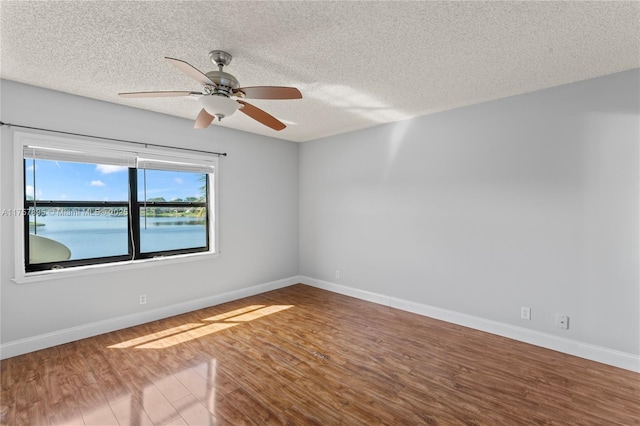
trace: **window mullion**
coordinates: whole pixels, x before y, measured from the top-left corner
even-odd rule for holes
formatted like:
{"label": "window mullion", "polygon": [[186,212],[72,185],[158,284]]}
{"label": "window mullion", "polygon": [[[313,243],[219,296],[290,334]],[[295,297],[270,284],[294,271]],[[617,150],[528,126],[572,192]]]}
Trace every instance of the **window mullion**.
{"label": "window mullion", "polygon": [[137,173],[138,169],[134,168],[129,168],[129,216],[129,248],[132,259],[136,259],[140,257],[140,209],[138,201],[138,190]]}
{"label": "window mullion", "polygon": [[[24,250],[24,255],[25,263],[23,267],[26,268],[29,263],[29,252],[30,254],[29,235],[30,230],[29,227],[29,223],[30,219],[29,214],[25,214],[23,224],[24,228],[23,232]],[[26,186],[27,179],[26,178],[27,168],[26,164],[27,160],[23,158],[23,205],[25,212],[29,212],[30,205],[27,199],[27,195]],[[35,187],[35,175],[34,177],[34,189]],[[35,200],[35,190],[34,192],[34,202]]]}

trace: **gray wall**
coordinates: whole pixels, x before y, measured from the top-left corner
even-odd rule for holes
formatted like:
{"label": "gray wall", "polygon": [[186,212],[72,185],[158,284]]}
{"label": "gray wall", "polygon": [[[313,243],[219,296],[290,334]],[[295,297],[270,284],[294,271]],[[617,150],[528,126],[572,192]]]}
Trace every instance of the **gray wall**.
{"label": "gray wall", "polygon": [[[5,343],[79,326],[169,306],[294,276],[298,274],[298,144],[213,126],[205,130],[194,130],[192,121],[23,85],[3,80],[1,84],[1,118],[4,122],[181,147],[225,152],[229,155],[220,159],[220,257],[213,259],[35,283],[17,284],[12,281],[14,265],[13,224],[11,217],[2,217],[1,276],[1,342]],[[2,127],[0,199],[2,208],[13,208],[14,187],[13,152],[11,130]],[[149,302],[141,307],[137,301],[140,294],[146,294]]]}
{"label": "gray wall", "polygon": [[[636,70],[305,143],[300,148],[300,274],[358,289],[527,328],[632,354],[640,354],[639,203],[640,71]],[[570,315],[570,329],[565,331],[554,327],[555,313]],[[520,320],[520,306],[532,307],[532,321]]]}
{"label": "gray wall", "polygon": [[[111,137],[227,152],[229,156],[220,160],[220,239],[222,254],[217,259],[20,285],[11,281],[14,266],[12,218],[1,217],[0,299],[2,344],[139,313],[138,294],[148,294],[146,309],[156,309],[294,276],[303,275],[367,291],[531,329],[632,354],[640,354],[639,195],[640,70],[610,76],[297,145],[219,127],[194,132],[191,121],[8,82],[1,81],[1,121]],[[0,150],[0,207],[13,208],[14,176],[11,130],[2,127]],[[563,313],[571,316],[571,328],[565,331],[554,328],[554,314]],[[532,307],[532,321],[519,320],[520,305]]]}

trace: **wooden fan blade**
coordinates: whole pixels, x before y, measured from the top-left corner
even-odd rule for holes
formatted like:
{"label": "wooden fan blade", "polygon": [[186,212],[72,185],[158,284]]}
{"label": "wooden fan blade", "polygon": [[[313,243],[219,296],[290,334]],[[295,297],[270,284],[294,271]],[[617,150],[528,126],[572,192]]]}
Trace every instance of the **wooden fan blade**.
{"label": "wooden fan blade", "polygon": [[281,122],[274,117],[257,107],[246,102],[238,100],[237,102],[244,106],[239,109],[239,110],[250,117],[263,124],[277,131],[279,131],[287,127]]}
{"label": "wooden fan blade", "polygon": [[122,97],[131,98],[159,97],[177,97],[193,95],[199,95],[203,94],[199,92],[183,91],[152,91],[150,92],[133,92],[119,93],[118,95]]}
{"label": "wooden fan blade", "polygon": [[302,95],[298,89],[293,87],[267,86],[257,86],[253,87],[245,87],[236,89],[234,93],[243,92],[246,98],[255,99],[269,99],[273,100],[296,99],[302,98]]}
{"label": "wooden fan blade", "polygon": [[169,62],[180,70],[194,79],[203,85],[211,85],[217,88],[217,85],[208,77],[203,73],[191,65],[184,61],[175,58],[165,57]]}
{"label": "wooden fan blade", "polygon": [[203,108],[200,112],[196,118],[194,126],[194,128],[199,129],[207,128],[212,122],[214,120],[214,116],[213,116],[206,112],[207,111]]}

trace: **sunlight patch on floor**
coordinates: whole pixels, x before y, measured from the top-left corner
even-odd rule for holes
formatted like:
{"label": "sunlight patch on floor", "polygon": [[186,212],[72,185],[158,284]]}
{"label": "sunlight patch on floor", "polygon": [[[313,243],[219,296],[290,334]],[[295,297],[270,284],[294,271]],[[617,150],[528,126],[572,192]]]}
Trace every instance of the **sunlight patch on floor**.
{"label": "sunlight patch on floor", "polygon": [[126,348],[131,347],[151,341],[167,337],[175,334],[182,333],[189,330],[203,326],[203,323],[188,323],[183,325],[176,327],[171,328],[155,333],[140,337],[114,345],[108,347],[111,348]]}
{"label": "sunlight patch on floor", "polygon": [[227,319],[226,321],[242,322],[246,322],[254,320],[262,317],[268,315],[288,309],[294,306],[291,305],[272,305],[259,309],[240,315]]}
{"label": "sunlight patch on floor", "polygon": [[267,305],[251,305],[246,307],[238,309],[203,319],[203,321],[219,321],[239,315],[265,307]]}
{"label": "sunlight patch on floor", "polygon": [[295,305],[251,305],[245,307],[203,319],[201,323],[188,323],[112,345],[107,347],[113,349],[123,349],[132,347],[136,349],[160,349],[169,347],[196,339],[233,327],[242,323],[251,321],[279,312],[292,308]]}
{"label": "sunlight patch on floor", "polygon": [[142,345],[136,346],[136,349],[160,349],[170,347],[178,344],[187,342],[237,325],[237,323],[212,323],[214,324],[204,325],[198,328],[164,338],[151,342]]}

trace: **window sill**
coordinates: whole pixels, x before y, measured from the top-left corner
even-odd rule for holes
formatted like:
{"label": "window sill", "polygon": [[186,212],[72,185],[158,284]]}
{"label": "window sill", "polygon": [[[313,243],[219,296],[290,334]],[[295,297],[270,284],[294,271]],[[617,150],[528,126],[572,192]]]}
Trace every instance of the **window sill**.
{"label": "window sill", "polygon": [[145,268],[163,265],[176,264],[208,259],[217,258],[221,253],[205,252],[203,253],[193,253],[181,255],[175,255],[167,257],[159,257],[148,259],[133,260],[121,262],[76,267],[65,269],[52,270],[36,272],[32,272],[13,278],[12,281],[18,284],[26,284],[36,282],[46,281],[93,275],[109,272],[115,272]]}

